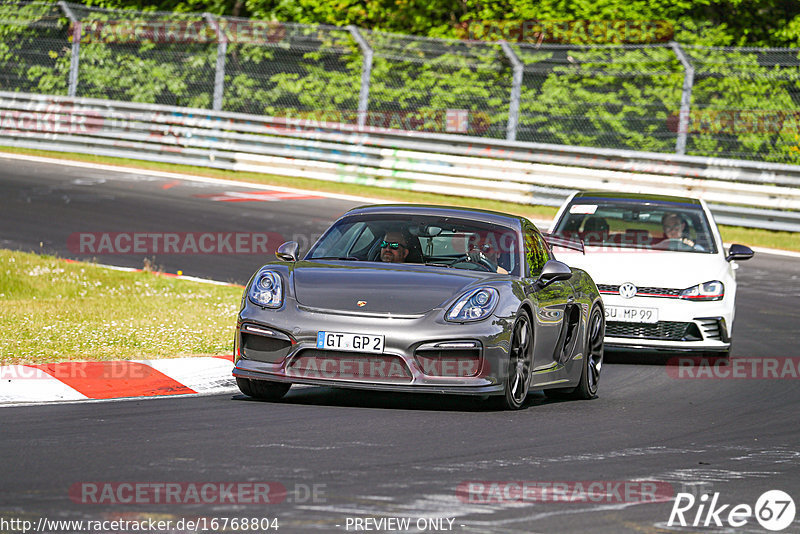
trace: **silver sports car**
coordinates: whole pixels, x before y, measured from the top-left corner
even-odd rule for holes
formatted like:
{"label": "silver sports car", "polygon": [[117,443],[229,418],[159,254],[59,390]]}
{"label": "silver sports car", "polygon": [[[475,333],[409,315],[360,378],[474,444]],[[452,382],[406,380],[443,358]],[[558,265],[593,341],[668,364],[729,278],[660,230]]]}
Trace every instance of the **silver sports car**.
{"label": "silver sports car", "polygon": [[237,322],[234,375],[243,394],[260,399],[280,399],[294,383],[395,391],[494,396],[508,409],[522,408],[529,390],[543,389],[547,395],[589,399],[596,395],[603,359],[604,309],[598,289],[588,273],[556,261],[543,235],[525,217],[472,209],[402,205],[382,205],[354,208],[335,222],[300,260],[297,242],[283,243],[276,253],[279,260],[266,264],[255,273],[245,289]]}

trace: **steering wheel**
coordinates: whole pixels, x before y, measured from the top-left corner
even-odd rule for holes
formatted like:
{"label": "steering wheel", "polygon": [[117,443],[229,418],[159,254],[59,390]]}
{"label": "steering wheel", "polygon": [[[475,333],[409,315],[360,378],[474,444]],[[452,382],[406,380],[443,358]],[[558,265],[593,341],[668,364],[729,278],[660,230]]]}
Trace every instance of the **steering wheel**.
{"label": "steering wheel", "polygon": [[[497,271],[497,266],[490,262],[482,253],[478,255],[473,255],[467,254],[453,261],[450,266],[455,268],[456,265],[464,263],[477,266],[482,270],[493,273]],[[470,269],[474,271],[478,269]]]}
{"label": "steering wheel", "polygon": [[687,238],[667,238],[656,244],[652,247],[655,249],[665,250],[682,251],[696,250],[696,245]]}

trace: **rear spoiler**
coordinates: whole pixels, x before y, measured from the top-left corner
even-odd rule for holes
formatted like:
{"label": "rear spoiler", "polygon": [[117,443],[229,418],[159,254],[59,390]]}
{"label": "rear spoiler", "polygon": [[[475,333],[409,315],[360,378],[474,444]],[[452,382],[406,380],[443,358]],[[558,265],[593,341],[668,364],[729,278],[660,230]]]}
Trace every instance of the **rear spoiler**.
{"label": "rear spoiler", "polygon": [[555,246],[579,251],[585,255],[585,249],[583,241],[570,239],[558,235],[547,233],[542,233],[545,240],[551,248]]}

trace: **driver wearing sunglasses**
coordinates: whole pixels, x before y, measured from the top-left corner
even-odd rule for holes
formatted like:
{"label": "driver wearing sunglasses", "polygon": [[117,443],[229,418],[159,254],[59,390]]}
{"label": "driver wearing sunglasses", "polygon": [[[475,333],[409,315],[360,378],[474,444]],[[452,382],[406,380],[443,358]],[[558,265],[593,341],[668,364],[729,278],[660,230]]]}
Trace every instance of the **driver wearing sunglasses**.
{"label": "driver wearing sunglasses", "polygon": [[380,257],[382,262],[400,263],[404,262],[409,253],[407,240],[401,232],[395,231],[388,231],[381,243],[381,252]]}

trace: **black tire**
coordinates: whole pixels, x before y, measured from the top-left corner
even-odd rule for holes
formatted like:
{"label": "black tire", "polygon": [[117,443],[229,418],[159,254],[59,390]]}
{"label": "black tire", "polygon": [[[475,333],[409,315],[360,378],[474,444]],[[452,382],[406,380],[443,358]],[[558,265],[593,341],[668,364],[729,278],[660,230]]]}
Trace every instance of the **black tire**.
{"label": "black tire", "polygon": [[529,391],[532,373],[532,361],[533,335],[530,320],[526,312],[521,312],[516,321],[513,328],[509,353],[508,374],[502,399],[502,408],[510,410],[516,410],[522,408]]}
{"label": "black tire", "polygon": [[584,354],[582,360],[582,370],[578,385],[573,388],[544,389],[545,395],[550,398],[561,399],[579,399],[586,400],[596,398],[600,373],[602,369],[604,352],[603,340],[605,331],[605,321],[603,311],[599,306],[595,306],[590,313],[587,328]]}
{"label": "black tire", "polygon": [[605,331],[605,321],[603,311],[599,306],[595,306],[590,313],[588,323],[586,344],[585,348],[580,382],[573,392],[572,397],[578,399],[591,399],[597,396],[599,378],[602,368],[604,352],[603,340]]}
{"label": "black tire", "polygon": [[261,400],[277,400],[283,397],[289,391],[291,384],[287,383],[283,383],[260,380],[253,380],[236,377],[237,385],[242,393],[250,397]]}

